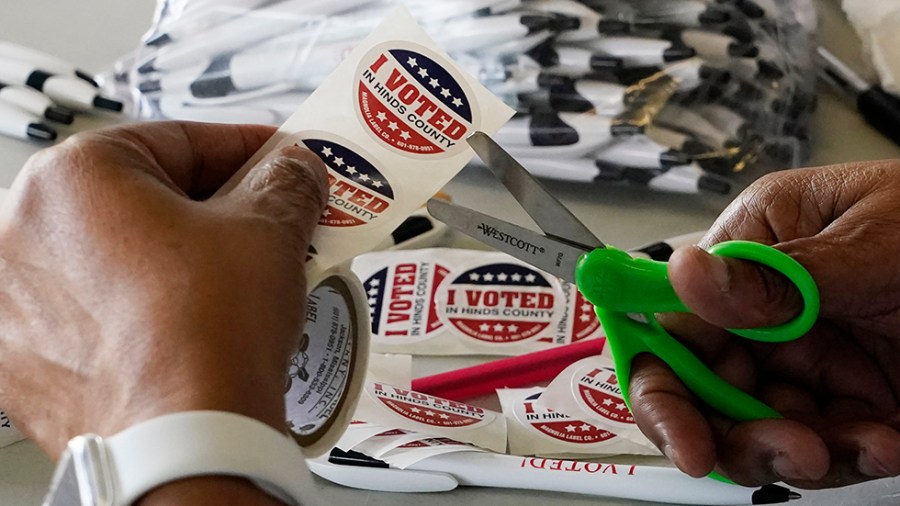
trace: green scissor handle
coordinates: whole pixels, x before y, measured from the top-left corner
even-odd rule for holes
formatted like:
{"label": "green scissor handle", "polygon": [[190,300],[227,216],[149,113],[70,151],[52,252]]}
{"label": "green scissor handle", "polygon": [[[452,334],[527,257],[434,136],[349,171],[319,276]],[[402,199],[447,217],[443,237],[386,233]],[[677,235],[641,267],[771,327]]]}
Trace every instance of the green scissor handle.
{"label": "green scissor handle", "polygon": [[[629,390],[632,360],[640,353],[650,353],[663,359],[691,391],[711,407],[733,420],[742,421],[780,417],[779,413],[716,375],[685,347],[666,332],[653,315],[662,312],[690,312],[675,293],[669,281],[666,263],[633,258],[626,252],[608,247],[592,251],[581,258],[576,269],[576,283],[583,295],[595,306],[598,317],[605,330],[626,404],[631,409]],[[819,293],[814,280],[805,268],[789,256],[771,247],[749,241],[731,241],[715,245],[709,252],[717,255],[753,261],[775,269],[796,285],[802,296],[805,305],[800,315],[786,324],[761,329],[728,329],[732,333],[750,339],[768,342],[786,342],[801,337],[815,324],[819,311]]]}

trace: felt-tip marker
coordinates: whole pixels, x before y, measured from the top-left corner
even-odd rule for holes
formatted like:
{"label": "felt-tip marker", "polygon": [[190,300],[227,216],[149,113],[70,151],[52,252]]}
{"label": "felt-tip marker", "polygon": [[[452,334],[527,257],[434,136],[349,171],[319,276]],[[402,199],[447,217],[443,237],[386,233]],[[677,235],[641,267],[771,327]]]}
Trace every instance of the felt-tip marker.
{"label": "felt-tip marker", "polygon": [[6,102],[0,101],[0,134],[24,140],[47,141],[51,141],[57,139],[57,132],[52,128],[42,123],[38,117],[15,106]]}

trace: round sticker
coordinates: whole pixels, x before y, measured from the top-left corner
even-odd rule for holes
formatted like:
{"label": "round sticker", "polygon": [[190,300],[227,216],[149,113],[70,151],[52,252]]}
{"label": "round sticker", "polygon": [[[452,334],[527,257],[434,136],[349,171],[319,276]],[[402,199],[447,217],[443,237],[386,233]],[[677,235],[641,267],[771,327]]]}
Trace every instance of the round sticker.
{"label": "round sticker", "polygon": [[455,155],[466,149],[465,138],[480,127],[474,94],[461,76],[457,74],[451,63],[425,47],[410,43],[397,47],[400,42],[389,42],[375,47],[362,58],[356,78],[355,106],[365,130],[381,143],[406,155],[441,158]]}
{"label": "round sticker", "polygon": [[539,433],[560,441],[581,445],[605,442],[616,437],[613,433],[586,422],[578,420],[567,415],[543,408],[534,402],[541,394],[536,394],[514,404],[514,414],[517,420],[525,426]]}
{"label": "round sticker", "polygon": [[364,280],[363,284],[368,296],[371,317],[373,339],[389,344],[399,344],[417,342],[427,339],[444,326],[438,317],[435,302],[436,291],[448,273],[447,268],[435,263],[412,261],[388,266]]}
{"label": "round sticker", "polygon": [[614,368],[591,368],[587,370],[580,371],[574,377],[577,392],[576,399],[587,410],[595,413],[605,420],[625,425],[634,425],[635,421],[622,396],[622,392],[617,380]]}
{"label": "round sticker", "polygon": [[327,205],[319,222],[321,226],[341,228],[362,226],[377,220],[389,210],[395,201],[394,191],[390,182],[370,160],[375,160],[359,148],[342,139],[328,139],[329,135],[319,132],[300,133],[305,138],[301,141],[324,162],[328,169],[329,196]]}
{"label": "round sticker", "polygon": [[405,389],[379,383],[373,382],[367,385],[366,389],[369,395],[398,415],[404,418],[424,425],[441,428],[458,428],[473,427],[487,424],[493,421],[494,415],[478,407],[459,402],[439,398]]}
{"label": "round sticker", "polygon": [[480,342],[505,345],[542,337],[542,333],[558,318],[555,309],[559,297],[558,282],[549,276],[522,264],[508,263],[481,264],[475,267],[458,271],[462,273],[443,285],[438,295],[438,309],[440,317],[459,333]]}

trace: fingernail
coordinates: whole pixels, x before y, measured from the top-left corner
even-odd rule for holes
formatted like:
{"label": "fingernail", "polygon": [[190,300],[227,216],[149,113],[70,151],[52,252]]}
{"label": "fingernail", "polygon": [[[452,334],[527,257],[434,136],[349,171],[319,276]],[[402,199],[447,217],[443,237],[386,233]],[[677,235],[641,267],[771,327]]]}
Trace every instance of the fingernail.
{"label": "fingernail", "polygon": [[777,454],[772,463],[772,468],[776,475],[783,479],[788,479],[807,480],[816,478],[802,468],[797,466],[795,462],[785,454]]}
{"label": "fingernail", "polygon": [[724,293],[729,291],[731,283],[731,273],[727,263],[723,258],[716,255],[711,255],[707,254],[709,259],[708,264],[710,276],[720,291]]}
{"label": "fingernail", "polygon": [[863,450],[858,457],[857,464],[859,470],[863,475],[874,478],[882,478],[892,476],[893,474],[887,467],[886,465],[866,450]]}
{"label": "fingernail", "polygon": [[663,454],[670,462],[674,463],[674,459],[675,455],[674,449],[668,444],[664,444],[660,450]]}

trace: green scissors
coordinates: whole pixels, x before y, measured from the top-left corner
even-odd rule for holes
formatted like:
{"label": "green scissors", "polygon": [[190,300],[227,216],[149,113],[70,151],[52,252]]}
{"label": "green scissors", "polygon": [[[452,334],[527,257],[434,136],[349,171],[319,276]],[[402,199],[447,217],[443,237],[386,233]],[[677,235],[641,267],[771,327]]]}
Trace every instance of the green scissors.
{"label": "green scissors", "polygon": [[[429,213],[447,225],[549,273],[576,284],[579,290],[595,307],[597,315],[605,331],[627,406],[632,409],[628,393],[632,361],[639,353],[651,353],[663,360],[695,395],[715,410],[738,422],[782,417],[777,411],[727,382],[713,372],[683,345],[667,333],[654,316],[658,312],[690,312],[675,293],[668,278],[666,263],[632,256],[627,252],[605,245],[516,161],[486,134],[479,132],[467,139],[470,145],[488,167],[502,182],[543,231],[544,235],[485,214],[433,198],[428,204]],[[778,271],[796,285],[804,300],[804,307],[800,315],[788,323],[774,327],[751,329],[728,329],[733,333],[747,339],[773,343],[790,341],[805,335],[817,320],[819,309],[818,288],[808,271],[793,258],[771,247],[748,241],[730,241],[715,245],[709,250],[712,254],[757,262]]]}

